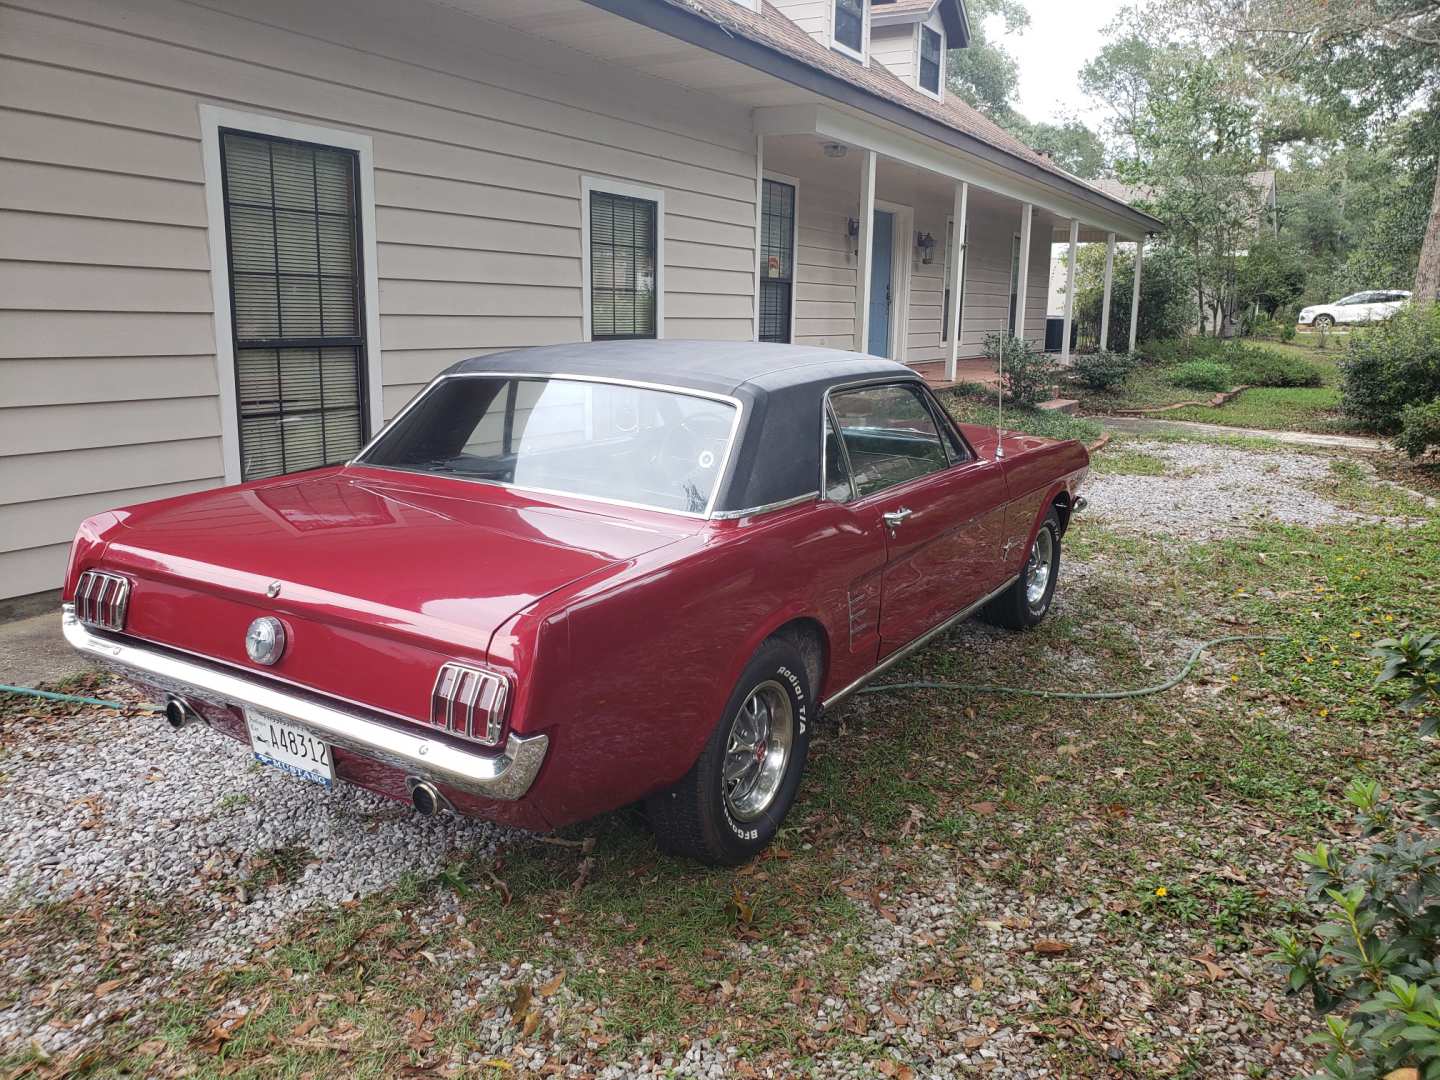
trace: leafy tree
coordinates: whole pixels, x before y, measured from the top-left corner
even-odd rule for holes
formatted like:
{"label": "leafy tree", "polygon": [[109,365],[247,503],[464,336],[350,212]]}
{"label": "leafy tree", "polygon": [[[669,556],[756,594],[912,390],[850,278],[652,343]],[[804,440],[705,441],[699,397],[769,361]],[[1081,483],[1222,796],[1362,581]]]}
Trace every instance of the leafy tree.
{"label": "leafy tree", "polygon": [[1263,237],[1254,244],[1240,261],[1237,276],[1237,300],[1242,306],[1253,304],[1271,318],[1301,295],[1306,284],[1306,267],[1303,253],[1289,241]]}
{"label": "leafy tree", "polygon": [[1133,157],[1139,154],[1138,135],[1149,98],[1153,68],[1156,61],[1157,46],[1126,23],[1133,17],[1128,13],[1106,28],[1112,39],[1099,54],[1084,65],[1079,74],[1079,85],[1087,95],[1100,101],[1112,111],[1111,128],[1117,139]]}
{"label": "leafy tree", "polygon": [[1010,125],[1010,129],[1031,147],[1050,155],[1056,163],[1071,173],[1084,179],[1094,179],[1103,173],[1106,159],[1105,146],[1097,134],[1073,116],[1058,124],[1044,122],[1030,123],[1018,118]]}
{"label": "leafy tree", "polygon": [[[1372,136],[1403,115],[1412,114],[1421,128],[1440,128],[1440,4],[1433,0],[1166,0],[1178,16],[1187,20],[1193,35],[1232,42],[1258,71],[1290,82],[1305,93],[1316,110],[1328,117],[1340,135]],[[1417,299],[1433,300],[1440,296],[1440,153],[1428,160],[1429,203],[1423,231],[1411,241],[1416,250],[1414,289]]]}
{"label": "leafy tree", "polygon": [[1189,254],[1196,292],[1218,332],[1232,322],[1238,302],[1238,252],[1251,246],[1260,216],[1260,195],[1250,177],[1261,162],[1246,71],[1228,57],[1211,58],[1189,50],[1169,49],[1155,55],[1150,74],[1150,93],[1135,132],[1138,156],[1116,164],[1119,175],[1148,192],[1147,206],[1170,227],[1170,238]]}
{"label": "leafy tree", "polygon": [[948,52],[946,67],[947,89],[960,97],[1003,126],[1008,126],[1018,115],[1014,107],[1018,94],[1018,65],[1013,55],[1002,45],[989,39],[986,22],[996,15],[1002,20],[1005,34],[1019,32],[1029,25],[1029,14],[1021,0],[971,0],[967,5],[971,36],[968,47]]}

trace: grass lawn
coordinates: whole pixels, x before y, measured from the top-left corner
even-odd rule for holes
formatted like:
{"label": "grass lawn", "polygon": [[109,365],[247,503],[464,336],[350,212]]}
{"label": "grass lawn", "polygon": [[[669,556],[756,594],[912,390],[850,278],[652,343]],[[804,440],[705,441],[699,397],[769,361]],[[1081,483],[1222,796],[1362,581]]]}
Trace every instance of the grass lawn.
{"label": "grass lawn", "polygon": [[[1164,695],[1116,701],[1073,701],[967,691],[901,691],[863,696],[820,722],[800,800],[767,857],[739,869],[708,869],[658,856],[638,810],[624,811],[481,860],[459,851],[444,870],[276,925],[243,962],[195,971],[170,964],[195,915],[172,897],[119,901],[102,893],[37,905],[13,895],[0,904],[0,1018],[19,1008],[70,1023],[98,1010],[107,1018],[81,1047],[52,1057],[20,1038],[0,1043],[0,1076],[594,1076],[607,1066],[671,1076],[691,1055],[737,1077],[983,1075],[993,1066],[1073,1078],[1294,1077],[1314,1058],[1300,1038],[1319,1023],[1265,962],[1272,932],[1299,917],[1302,888],[1294,852],[1350,835],[1339,793],[1359,773],[1398,789],[1440,769],[1440,757],[1386,691],[1375,692],[1368,643],[1403,630],[1440,627],[1440,515],[1388,490],[1382,507],[1355,465],[1339,458],[1322,495],[1339,507],[1414,515],[1409,526],[1331,523],[1317,529],[1269,524],[1207,543],[1078,521],[1067,537],[1059,608],[1038,630],[1014,635],[971,624],[942,638],[881,680],[939,679],[975,685],[1109,689],[1158,683],[1199,640],[1225,634],[1275,634],[1283,640],[1211,652],[1191,681]],[[1170,482],[1158,457],[1123,448],[1096,465],[1127,483]],[[17,717],[34,703],[0,702],[0,766],[23,749]]]}
{"label": "grass lawn", "polygon": [[[1342,352],[1335,344],[1323,351],[1306,344],[1255,341],[1250,343],[1273,351],[1300,357],[1319,368],[1323,379],[1321,387],[1274,388],[1262,387],[1248,390],[1222,407],[1192,406],[1159,414],[1165,418],[1271,430],[1296,430],[1326,432],[1347,430],[1338,412],[1340,402],[1338,361]],[[1067,391],[1079,394],[1084,412],[1103,415],[1123,410],[1152,408],[1184,401],[1206,401],[1211,394],[1179,386],[1168,380],[1169,368],[1148,366],[1134,373],[1117,392],[1096,392],[1077,387]]]}

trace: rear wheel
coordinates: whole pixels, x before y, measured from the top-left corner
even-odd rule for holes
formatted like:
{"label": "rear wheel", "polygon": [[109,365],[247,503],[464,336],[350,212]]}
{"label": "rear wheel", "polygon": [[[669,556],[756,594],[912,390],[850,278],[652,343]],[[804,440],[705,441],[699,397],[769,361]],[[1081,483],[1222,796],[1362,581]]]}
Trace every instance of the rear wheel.
{"label": "rear wheel", "polygon": [[1326,314],[1322,314],[1315,317],[1312,324],[1317,328],[1332,328],[1336,325],[1336,321],[1333,316]]}
{"label": "rear wheel", "polygon": [[734,865],[750,859],[770,843],[795,799],[808,752],[810,726],[816,711],[804,659],[790,641],[776,637],[765,642],[747,665],[721,719],[691,771],[673,788],[650,797],[646,807],[661,850],[718,865]]}
{"label": "rear wheel", "polygon": [[1023,570],[1012,586],[982,609],[981,617],[992,624],[1012,629],[1026,629],[1037,625],[1047,614],[1052,603],[1060,568],[1061,538],[1060,520],[1057,511],[1052,507],[1035,538]]}

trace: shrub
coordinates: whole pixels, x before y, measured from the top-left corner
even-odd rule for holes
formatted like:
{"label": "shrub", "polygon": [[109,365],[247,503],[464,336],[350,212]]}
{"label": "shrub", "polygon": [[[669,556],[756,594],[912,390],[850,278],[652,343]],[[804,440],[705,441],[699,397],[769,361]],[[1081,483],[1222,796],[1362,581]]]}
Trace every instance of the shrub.
{"label": "shrub", "polygon": [[1144,360],[1162,366],[1172,366],[1194,359],[1217,360],[1223,358],[1227,343],[1212,336],[1188,336],[1162,339],[1146,343],[1139,351]]}
{"label": "shrub", "polygon": [[1312,387],[1322,385],[1322,376],[1320,370],[1302,357],[1265,348],[1236,343],[1228,346],[1224,361],[1232,368],[1238,383],[1254,386],[1277,387]]}
{"label": "shrub", "polygon": [[1366,430],[1389,434],[1399,431],[1406,406],[1440,399],[1440,304],[1408,306],[1386,321],[1352,332],[1341,367],[1343,379],[1342,411]]}
{"label": "shrub", "polygon": [[[1325,1029],[1307,1040],[1330,1048],[1317,1076],[1334,1080],[1371,1080],[1394,1076],[1440,1076],[1440,791],[1418,791],[1410,797],[1382,797],[1377,781],[1356,779],[1346,789],[1346,799],[1354,805],[1365,848],[1349,861],[1322,843],[1301,859],[1307,866],[1307,898],[1322,922],[1302,934],[1278,934],[1279,951],[1271,956],[1285,965],[1292,993],[1309,988],[1317,1008],[1327,1013]],[[1421,735],[1433,734],[1440,719],[1440,634],[1415,634],[1376,643],[1375,650],[1385,662],[1378,681],[1403,681],[1412,694],[1402,707],[1421,714]]]}
{"label": "shrub", "polygon": [[1249,335],[1260,340],[1281,341],[1287,342],[1293,340],[1296,336],[1297,331],[1295,319],[1279,319],[1262,316],[1252,322],[1249,329]]}
{"label": "shrub", "polygon": [[986,356],[1002,371],[1002,386],[1007,397],[1019,404],[1032,405],[1046,399],[1048,390],[1054,383],[1058,362],[1054,355],[1038,350],[1029,342],[1006,333],[987,335],[985,339]]}
{"label": "shrub", "polygon": [[1230,389],[1235,383],[1233,371],[1228,365],[1210,360],[1190,360],[1175,367],[1170,374],[1170,381],[1180,386],[1192,389],[1219,392]]}
{"label": "shrub", "polygon": [[1402,410],[1400,418],[1400,431],[1394,440],[1395,446],[1406,452],[1411,459],[1419,459],[1431,446],[1440,446],[1440,397],[1428,403],[1409,405]]}
{"label": "shrub", "polygon": [[1105,390],[1122,384],[1139,363],[1138,357],[1128,352],[1114,352],[1103,349],[1093,353],[1078,354],[1074,359],[1072,369],[1075,376],[1082,384],[1093,390]]}

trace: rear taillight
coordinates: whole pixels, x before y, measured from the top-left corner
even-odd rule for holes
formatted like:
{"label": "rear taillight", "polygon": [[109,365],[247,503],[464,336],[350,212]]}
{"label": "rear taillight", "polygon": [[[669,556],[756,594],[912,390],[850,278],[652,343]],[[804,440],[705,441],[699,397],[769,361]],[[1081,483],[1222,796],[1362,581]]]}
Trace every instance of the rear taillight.
{"label": "rear taillight", "polygon": [[74,597],[75,610],[79,619],[86,624],[114,631],[121,631],[124,626],[130,584],[128,579],[116,574],[93,570],[87,570],[79,576]]}
{"label": "rear taillight", "polygon": [[508,694],[508,683],[503,676],[458,663],[446,663],[440,670],[432,693],[431,722],[434,726],[455,735],[490,746],[498,745],[503,727]]}

